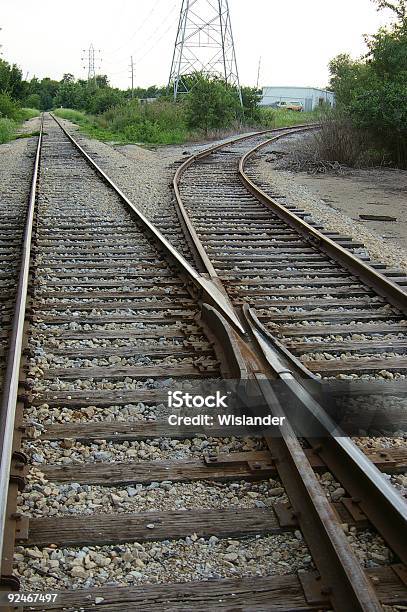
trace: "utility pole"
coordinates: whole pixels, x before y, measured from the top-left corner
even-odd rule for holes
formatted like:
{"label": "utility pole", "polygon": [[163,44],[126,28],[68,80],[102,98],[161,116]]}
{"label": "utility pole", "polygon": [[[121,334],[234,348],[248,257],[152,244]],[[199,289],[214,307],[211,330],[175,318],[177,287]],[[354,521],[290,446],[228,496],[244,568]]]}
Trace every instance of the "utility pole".
{"label": "utility pole", "polygon": [[178,29],[174,49],[171,68],[167,90],[173,89],[174,101],[180,94],[189,92],[190,82],[189,77],[199,73],[210,76],[218,76],[237,90],[242,107],[243,105],[234,42],[228,0],[182,0]]}
{"label": "utility pole", "polygon": [[261,55],[259,59],[258,69],[257,80],[256,87],[257,91],[259,88],[260,79],[261,67],[262,59]]}
{"label": "utility pole", "polygon": [[95,50],[92,43],[89,48],[84,50],[83,51],[82,61],[86,61],[86,65],[82,66],[88,71],[88,83],[93,83],[96,88],[97,84],[96,77],[96,72],[97,54],[100,53],[100,50]]}
{"label": "utility pole", "polygon": [[134,95],[134,67],[133,56],[131,56],[130,60],[131,78],[131,96],[133,99]]}

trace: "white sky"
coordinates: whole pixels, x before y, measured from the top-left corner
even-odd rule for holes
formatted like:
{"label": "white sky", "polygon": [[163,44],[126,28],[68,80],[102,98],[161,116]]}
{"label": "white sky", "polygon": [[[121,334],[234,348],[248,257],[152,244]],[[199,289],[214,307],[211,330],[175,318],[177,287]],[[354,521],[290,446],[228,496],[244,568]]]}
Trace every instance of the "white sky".
{"label": "white sky", "polygon": [[[82,51],[92,43],[101,51],[100,72],[108,75],[113,85],[125,88],[130,86],[129,73],[130,54],[135,57],[135,85],[167,84],[181,0],[71,0],[65,3],[57,3],[53,0],[0,0],[0,38],[2,57],[21,66],[25,75],[60,79],[64,73],[70,72],[81,78],[87,77],[81,59]],[[389,12],[378,13],[371,0],[229,0],[241,81],[245,85],[256,85],[258,61],[262,55],[261,85],[301,85],[324,86],[328,80],[327,62],[340,52],[348,52],[359,57],[365,50],[362,35],[375,32],[380,25],[389,22]]]}

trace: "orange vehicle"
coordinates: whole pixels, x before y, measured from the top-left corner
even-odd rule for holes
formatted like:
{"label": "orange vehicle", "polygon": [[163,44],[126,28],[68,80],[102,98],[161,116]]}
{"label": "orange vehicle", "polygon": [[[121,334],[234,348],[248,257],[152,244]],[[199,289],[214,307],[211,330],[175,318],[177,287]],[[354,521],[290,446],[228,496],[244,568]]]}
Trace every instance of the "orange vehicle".
{"label": "orange vehicle", "polygon": [[298,112],[302,112],[303,110],[303,105],[299,102],[295,101],[293,102],[281,101],[277,103],[276,107],[280,109],[297,111]]}

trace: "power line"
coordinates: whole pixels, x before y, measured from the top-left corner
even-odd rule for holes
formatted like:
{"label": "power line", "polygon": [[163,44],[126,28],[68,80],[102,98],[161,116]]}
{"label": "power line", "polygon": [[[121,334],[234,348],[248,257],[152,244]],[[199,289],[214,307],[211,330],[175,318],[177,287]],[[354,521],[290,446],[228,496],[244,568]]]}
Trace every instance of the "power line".
{"label": "power line", "polygon": [[[152,41],[151,45],[145,53],[139,59],[135,58],[135,63],[136,63],[145,57],[152,48],[157,45],[172,26],[174,22],[174,10],[179,2],[174,2],[169,10],[161,20],[158,26],[151,32],[146,34],[147,40],[142,40],[135,48],[131,49],[133,56],[136,56],[140,51],[144,50],[146,46],[146,42]],[[159,38],[155,38],[157,34],[168,22],[172,16],[171,24]],[[107,63],[111,64],[120,62],[120,60],[112,61],[108,59]],[[124,73],[125,69],[124,70],[118,71],[110,74],[117,74]]]}
{"label": "power line", "polygon": [[[173,28],[175,20],[173,18],[170,23],[164,31],[157,37],[157,33],[165,26],[171,16],[173,16],[173,11],[176,6],[177,2],[175,2],[166,16],[161,22],[149,36],[149,39],[152,41],[150,46],[145,49],[143,54],[138,58],[133,61],[135,66],[141,62],[153,49],[155,49],[169,31]],[[128,68],[108,73],[111,76],[121,75],[127,73],[128,73]],[[133,59],[137,52],[145,47],[145,43],[141,43],[136,49],[133,53]]]}
{"label": "power line", "polygon": [[154,0],[154,4],[152,9],[149,12],[145,18],[140,24],[137,28],[132,34],[129,39],[118,47],[117,47],[112,51],[108,52],[110,56],[115,55],[133,40],[150,18],[157,8],[159,3],[162,0]]}

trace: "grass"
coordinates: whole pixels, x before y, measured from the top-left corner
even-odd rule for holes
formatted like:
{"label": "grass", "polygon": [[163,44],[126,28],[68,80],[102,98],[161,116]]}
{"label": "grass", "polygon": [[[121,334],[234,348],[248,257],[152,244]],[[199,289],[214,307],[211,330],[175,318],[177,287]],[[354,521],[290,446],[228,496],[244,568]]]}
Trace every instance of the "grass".
{"label": "grass", "polygon": [[0,118],[0,144],[8,142],[12,140],[16,137],[16,133],[18,126],[16,122],[11,119],[7,118]]}
{"label": "grass", "polygon": [[37,109],[31,108],[22,108],[20,111],[21,120],[24,121],[40,116],[41,112]]}
{"label": "grass", "polygon": [[299,112],[288,110],[275,109],[264,107],[260,109],[260,122],[262,126],[272,128],[289,127],[301,124],[312,123],[319,121],[320,112],[319,109],[309,112]]}
{"label": "grass", "polygon": [[40,115],[40,111],[28,108],[17,109],[13,119],[6,117],[0,117],[0,144],[3,144],[19,138],[27,138],[38,134],[36,133],[29,133],[19,134],[18,130],[22,123],[25,121]]}
{"label": "grass", "polygon": [[55,110],[54,114],[58,117],[68,120],[79,125],[80,131],[91,137],[104,141],[111,141],[121,144],[139,143],[154,144],[180,144],[188,140],[188,132],[184,121],[182,109],[178,106],[165,102],[157,102],[153,104],[141,105],[136,102],[117,106],[100,115],[92,116],[76,110],[61,108]]}
{"label": "grass", "polygon": [[[57,117],[71,121],[80,127],[80,131],[90,137],[107,142],[112,142],[123,144],[139,143],[161,145],[178,144],[205,139],[209,136],[194,130],[188,129],[184,110],[182,105],[175,105],[165,100],[151,104],[141,105],[137,102],[127,103],[114,107],[99,115],[93,116],[77,110],[62,108],[55,109],[54,113]],[[260,119],[256,125],[251,124],[246,126],[238,125],[225,131],[229,133],[234,133],[248,129],[257,129],[287,127],[304,123],[317,122],[319,114],[317,110],[309,113],[265,108],[260,108]]]}
{"label": "grass", "polygon": [[58,117],[69,121],[78,125],[81,132],[90,137],[99,140],[109,142],[116,142],[122,144],[126,144],[130,142],[124,135],[117,132],[114,132],[109,129],[99,126],[97,118],[80,111],[64,108],[58,108],[53,111],[53,114]]}

